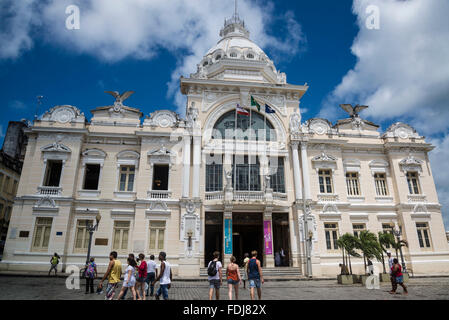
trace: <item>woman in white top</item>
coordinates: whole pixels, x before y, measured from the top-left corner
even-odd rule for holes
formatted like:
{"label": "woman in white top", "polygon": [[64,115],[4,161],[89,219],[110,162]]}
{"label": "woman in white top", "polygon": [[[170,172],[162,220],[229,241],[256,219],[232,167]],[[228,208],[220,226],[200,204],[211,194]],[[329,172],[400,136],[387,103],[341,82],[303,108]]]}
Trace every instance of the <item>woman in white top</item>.
{"label": "woman in white top", "polygon": [[[124,282],[118,297],[117,300],[120,300],[124,293],[127,288],[130,288],[132,292],[133,296],[133,300],[136,300],[136,292],[135,288],[136,280],[135,273],[136,261],[133,259],[129,257],[127,261],[128,262],[128,266],[125,271],[124,280]],[[139,300],[141,299],[139,295]]]}

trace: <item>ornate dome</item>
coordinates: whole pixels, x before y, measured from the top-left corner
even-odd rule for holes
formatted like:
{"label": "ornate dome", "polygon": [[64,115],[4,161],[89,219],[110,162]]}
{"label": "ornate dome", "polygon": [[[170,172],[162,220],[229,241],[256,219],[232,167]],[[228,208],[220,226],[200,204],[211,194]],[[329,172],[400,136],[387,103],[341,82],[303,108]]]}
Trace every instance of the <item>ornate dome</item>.
{"label": "ornate dome", "polygon": [[246,29],[244,21],[235,14],[231,19],[226,19],[223,27],[220,32],[221,38],[216,45],[209,50],[197,66],[197,72],[190,76],[194,78],[209,79],[241,80],[250,81],[280,83],[286,83],[286,78],[285,73],[281,73],[277,71],[273,63],[259,46],[249,39],[249,31]]}

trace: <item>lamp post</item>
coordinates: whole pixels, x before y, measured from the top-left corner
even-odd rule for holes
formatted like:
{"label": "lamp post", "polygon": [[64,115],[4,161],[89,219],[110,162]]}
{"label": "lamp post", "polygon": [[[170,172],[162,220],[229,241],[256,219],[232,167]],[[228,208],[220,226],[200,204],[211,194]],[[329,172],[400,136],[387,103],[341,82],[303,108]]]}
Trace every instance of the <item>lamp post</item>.
{"label": "lamp post", "polygon": [[86,226],[87,230],[89,233],[89,240],[87,256],[86,261],[86,266],[89,262],[90,258],[91,247],[93,232],[97,230],[98,228],[99,223],[101,219],[101,216],[99,212],[96,217],[96,224],[94,225],[89,224],[89,220],[86,220]]}
{"label": "lamp post", "polygon": [[401,231],[400,229],[394,229],[393,232],[396,237],[399,247],[401,259],[402,268],[404,272],[406,272],[406,268],[404,259],[403,257],[402,246],[400,242],[401,241],[400,237],[402,232]]}
{"label": "lamp post", "polygon": [[306,243],[306,262],[307,260],[306,267],[306,275],[310,278],[312,277],[312,273],[311,254],[311,246],[313,234],[309,229],[308,224],[308,217],[310,213],[310,200],[305,200],[303,201],[303,205],[304,231]]}

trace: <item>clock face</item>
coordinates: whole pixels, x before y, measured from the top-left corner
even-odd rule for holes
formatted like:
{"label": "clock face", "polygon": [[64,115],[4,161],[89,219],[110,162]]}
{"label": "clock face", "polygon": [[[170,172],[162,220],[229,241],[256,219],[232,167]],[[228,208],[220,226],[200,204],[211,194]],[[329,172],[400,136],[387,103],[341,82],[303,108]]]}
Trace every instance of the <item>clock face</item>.
{"label": "clock face", "polygon": [[404,128],[400,128],[396,131],[397,134],[400,138],[404,139],[408,138],[408,131]]}
{"label": "clock face", "polygon": [[73,112],[72,114],[71,110],[64,108],[65,109],[60,109],[54,112],[53,117],[52,115],[53,120],[54,120],[61,123],[66,123],[71,121],[74,117]]}

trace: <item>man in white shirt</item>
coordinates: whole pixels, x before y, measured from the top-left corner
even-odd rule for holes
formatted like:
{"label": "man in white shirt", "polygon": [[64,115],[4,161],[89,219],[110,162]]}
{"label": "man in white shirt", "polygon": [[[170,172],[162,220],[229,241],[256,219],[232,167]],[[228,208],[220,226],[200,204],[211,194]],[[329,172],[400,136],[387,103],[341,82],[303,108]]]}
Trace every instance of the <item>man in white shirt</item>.
{"label": "man in white shirt", "polygon": [[151,289],[150,293],[150,297],[154,295],[154,287],[153,282],[157,276],[157,265],[155,261],[153,260],[155,259],[154,255],[150,255],[150,259],[147,263],[147,277],[145,281],[147,283],[148,287],[146,291],[146,296],[148,296],[149,290],[150,289]]}
{"label": "man in white shirt", "polygon": [[162,293],[164,300],[168,300],[168,289],[170,289],[172,280],[172,275],[171,268],[170,264],[166,261],[166,253],[164,252],[160,252],[159,257],[159,259],[161,263],[160,268],[161,268],[159,276],[152,282],[153,286],[158,281],[160,281],[160,286],[155,297],[157,301]]}
{"label": "man in white shirt", "polygon": [[[219,300],[220,295],[219,292],[220,286],[222,282],[222,265],[220,261],[218,261],[218,260],[220,256],[220,252],[216,251],[213,253],[214,259],[208,263],[208,270],[209,292],[209,300],[212,300],[213,295],[213,291],[215,290],[216,300]],[[214,267],[215,264],[215,269]]]}

